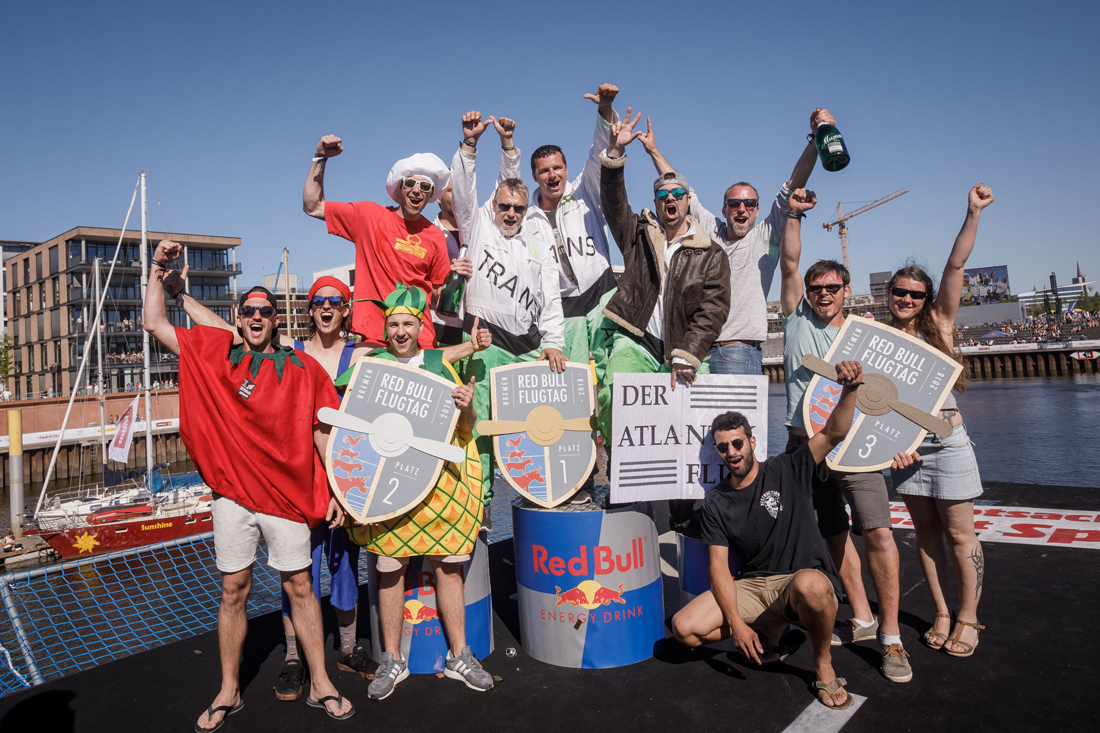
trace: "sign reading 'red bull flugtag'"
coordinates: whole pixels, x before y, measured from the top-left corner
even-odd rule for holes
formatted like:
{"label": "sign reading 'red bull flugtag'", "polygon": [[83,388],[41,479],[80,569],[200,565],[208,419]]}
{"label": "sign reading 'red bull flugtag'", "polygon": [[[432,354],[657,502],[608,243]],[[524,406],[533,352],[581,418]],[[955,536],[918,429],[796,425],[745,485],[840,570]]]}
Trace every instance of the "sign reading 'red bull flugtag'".
{"label": "sign reading 'red bull flugtag'", "polygon": [[513,507],[513,519],[518,600],[521,636],[525,650],[534,658],[547,663],[571,668],[606,668],[626,665],[649,659],[664,640],[663,594],[656,526],[646,515],[630,510],[615,511],[559,512]]}

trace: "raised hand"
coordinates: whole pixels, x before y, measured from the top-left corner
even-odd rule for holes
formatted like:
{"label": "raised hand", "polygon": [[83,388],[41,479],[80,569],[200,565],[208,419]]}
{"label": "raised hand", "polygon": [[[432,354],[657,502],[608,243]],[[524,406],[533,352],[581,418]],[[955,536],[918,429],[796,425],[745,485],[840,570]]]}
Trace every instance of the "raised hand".
{"label": "raised hand", "polygon": [[835,118],[831,115],[827,109],[819,108],[812,111],[810,120],[811,132],[816,132],[817,127],[822,124],[836,125]]}
{"label": "raised hand", "polygon": [[849,388],[854,388],[861,384],[863,380],[863,373],[862,364],[857,361],[842,361],[836,365],[837,377],[837,382],[844,387]]}
{"label": "raised hand", "polygon": [[466,385],[456,386],[452,391],[452,397],[460,410],[465,411],[470,407],[475,391],[475,377],[471,377],[470,382]]}
{"label": "raised hand", "polygon": [[796,214],[804,214],[815,206],[817,202],[815,192],[800,188],[792,192],[788,204],[788,208],[791,213]]}
{"label": "raised hand", "polygon": [[515,128],[515,123],[512,119],[504,117],[497,119],[490,117],[501,139],[502,147],[510,147]]}
{"label": "raised hand", "polygon": [[641,115],[638,113],[631,122],[631,116],[632,108],[628,108],[625,120],[612,124],[608,150],[610,157],[621,157],[624,148],[634,140],[644,134],[643,132],[634,133],[634,127],[640,120]]}
{"label": "raised hand", "polygon": [[494,118],[490,117],[483,120],[480,111],[471,111],[466,113],[462,117],[462,128],[464,139],[476,141],[490,125],[494,123]]}
{"label": "raised hand", "polygon": [[610,110],[614,100],[619,92],[619,88],[616,85],[606,83],[599,85],[596,94],[587,93],[583,97],[592,101],[597,104],[601,112],[605,110]]}
{"label": "raised hand", "polygon": [[640,140],[644,148],[651,156],[657,152],[657,148],[653,129],[651,119],[647,117],[647,132],[639,132],[636,137]]}
{"label": "raised hand", "polygon": [[970,211],[979,212],[995,200],[990,188],[983,183],[979,183],[970,190],[968,197],[968,204]]}
{"label": "raised hand", "polygon": [[343,148],[341,139],[334,135],[324,135],[318,143],[316,150],[316,157],[328,158],[337,156],[343,152]]}
{"label": "raised hand", "polygon": [[153,257],[154,260],[160,262],[171,262],[177,259],[182,255],[183,247],[181,244],[168,240],[161,240],[156,247]]}
{"label": "raised hand", "polygon": [[189,270],[189,265],[185,265],[182,271],[175,270],[171,270],[166,273],[163,280],[163,286],[166,294],[173,298],[177,297],[185,288],[187,275]]}

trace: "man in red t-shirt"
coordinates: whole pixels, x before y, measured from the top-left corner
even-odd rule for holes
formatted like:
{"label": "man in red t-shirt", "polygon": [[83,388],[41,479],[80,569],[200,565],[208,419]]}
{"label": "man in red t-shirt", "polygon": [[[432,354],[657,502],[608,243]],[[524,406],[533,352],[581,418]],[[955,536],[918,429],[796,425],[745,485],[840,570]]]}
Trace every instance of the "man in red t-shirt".
{"label": "man in red t-shirt", "polygon": [[324,708],[331,718],[347,719],[355,708],[336,691],[325,671],[320,606],[311,588],[311,529],[326,521],[333,527],[343,524],[343,512],[331,494],[320,453],[325,451],[328,429],[315,419],[319,407],[337,407],[339,402],[327,372],[311,356],[272,343],[279,324],[275,296],[263,288],[253,288],[241,298],[236,324],[243,343],[233,345],[233,334],[218,327],[173,328],[166,315],[164,281],[168,263],[180,254],[163,241],[155,251],[143,311],[144,328],[180,359],[180,433],[192,459],[214,495],[212,510],[216,563],[223,576],[218,635],[223,679],[218,695],[196,723],[196,730],[213,730],[242,706],[239,685],[239,667],[247,623],[245,608],[259,538],[266,540],[270,565],[277,570],[290,601],[294,626],[312,676],[308,705]]}
{"label": "man in red t-shirt", "polygon": [[[343,152],[340,138],[328,134],[320,140],[303,192],[303,209],[309,215],[326,221],[329,232],[354,242],[356,247],[354,299],[382,300],[401,283],[418,287],[430,296],[432,303],[452,268],[444,234],[421,214],[425,206],[439,200],[449,180],[450,170],[435,154],[420,153],[398,161],[389,172],[386,184],[387,192],[397,205],[388,208],[366,201],[352,203],[326,202],[322,188],[326,160]],[[353,310],[352,330],[378,345],[383,342],[384,320],[377,308],[362,308]],[[429,318],[421,332],[418,343],[422,349],[435,348],[435,330]]]}

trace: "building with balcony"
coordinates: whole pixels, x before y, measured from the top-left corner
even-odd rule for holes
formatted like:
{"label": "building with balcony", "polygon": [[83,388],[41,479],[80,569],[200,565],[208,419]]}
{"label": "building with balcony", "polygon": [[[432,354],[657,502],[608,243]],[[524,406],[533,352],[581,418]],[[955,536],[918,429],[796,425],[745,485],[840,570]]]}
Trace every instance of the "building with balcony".
{"label": "building with balcony", "polygon": [[[79,226],[11,257],[4,262],[8,332],[13,340],[13,369],[7,380],[8,389],[18,398],[37,398],[51,392],[60,397],[75,389],[87,389],[96,383],[97,360],[94,352],[80,384],[76,383],[79,363],[89,342],[102,341],[104,391],[117,392],[143,381],[143,346],[140,253],[140,232],[127,232],[122,241],[118,261],[109,283],[107,276],[122,230]],[[159,240],[170,239],[185,246],[181,263],[190,265],[187,285],[189,294],[228,321],[233,304],[230,281],[242,272],[234,254],[241,238],[153,232],[147,234],[150,260]],[[151,338],[151,380],[161,382],[178,378],[178,359]],[[100,285],[107,292],[98,335],[90,332],[96,309],[95,261],[99,259]],[[182,310],[169,301],[168,318],[176,325],[189,326]]]}

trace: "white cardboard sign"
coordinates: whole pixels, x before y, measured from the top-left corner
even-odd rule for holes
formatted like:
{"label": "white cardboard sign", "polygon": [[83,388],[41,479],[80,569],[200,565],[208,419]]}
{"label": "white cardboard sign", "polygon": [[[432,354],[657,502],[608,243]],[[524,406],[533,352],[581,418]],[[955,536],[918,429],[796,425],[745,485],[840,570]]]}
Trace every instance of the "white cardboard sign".
{"label": "white cardboard sign", "polygon": [[668,373],[646,374],[618,373],[614,378],[612,436],[604,436],[605,444],[611,447],[611,501],[615,503],[669,499],[702,498],[706,492],[725,477],[724,466],[715,449],[710,427],[715,416],[728,411],[740,411],[749,421],[756,439],[755,457],[761,461],[767,458],[768,378],[762,375],[699,375],[691,388],[679,384],[673,392]]}

